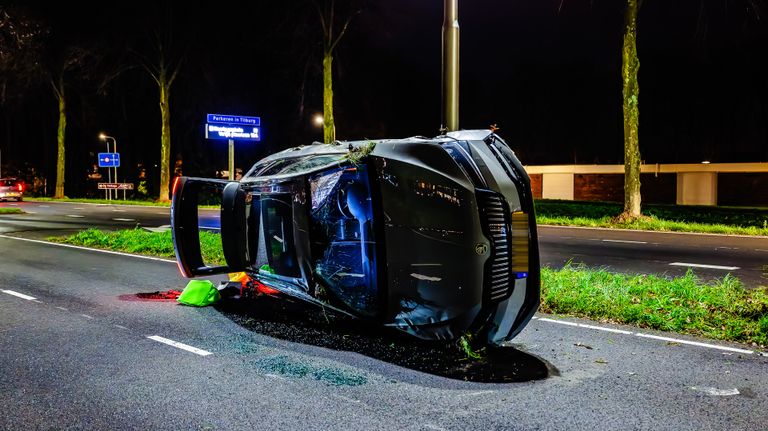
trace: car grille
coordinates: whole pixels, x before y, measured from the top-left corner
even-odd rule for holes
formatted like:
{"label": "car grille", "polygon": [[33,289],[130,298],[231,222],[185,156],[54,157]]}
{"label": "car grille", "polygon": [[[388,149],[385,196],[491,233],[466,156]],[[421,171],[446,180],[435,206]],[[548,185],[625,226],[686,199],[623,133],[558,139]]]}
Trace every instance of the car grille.
{"label": "car grille", "polygon": [[484,295],[486,300],[499,301],[509,297],[513,286],[511,246],[509,236],[511,225],[510,214],[508,206],[502,195],[492,191],[477,189],[476,193],[483,231],[490,240],[490,257],[485,266],[484,283]]}

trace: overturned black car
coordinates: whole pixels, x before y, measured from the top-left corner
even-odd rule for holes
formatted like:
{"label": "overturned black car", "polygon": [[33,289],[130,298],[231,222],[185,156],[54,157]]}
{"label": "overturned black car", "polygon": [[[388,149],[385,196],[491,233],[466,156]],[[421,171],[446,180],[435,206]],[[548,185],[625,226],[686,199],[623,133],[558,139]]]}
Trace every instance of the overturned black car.
{"label": "overturned black car", "polygon": [[[243,271],[260,282],[286,295],[359,318],[377,322],[423,339],[452,340],[468,334],[481,343],[497,345],[519,334],[538,308],[540,286],[539,254],[530,179],[509,146],[498,136],[487,129],[449,133],[432,139],[421,138],[315,144],[281,151],[256,163],[240,182],[181,177],[174,186],[171,214],[174,243],[180,271],[188,277]],[[206,266],[200,253],[198,207],[202,190],[214,188],[221,197],[221,240],[227,266]]]}

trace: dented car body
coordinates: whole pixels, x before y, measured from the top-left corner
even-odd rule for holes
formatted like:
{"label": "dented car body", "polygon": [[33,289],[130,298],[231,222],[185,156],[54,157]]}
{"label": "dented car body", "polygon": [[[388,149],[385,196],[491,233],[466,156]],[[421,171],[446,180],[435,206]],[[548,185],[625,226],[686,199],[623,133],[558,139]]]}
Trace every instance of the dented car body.
{"label": "dented car body", "polygon": [[[262,283],[286,295],[359,318],[375,322],[427,340],[453,340],[468,334],[479,342],[497,345],[509,340],[522,330],[538,308],[540,284],[539,253],[530,180],[514,153],[500,137],[488,130],[451,132],[433,139],[421,138],[315,144],[282,151],[259,161],[239,182],[183,177],[175,184],[171,211],[174,242],[180,270],[187,278],[242,270]],[[226,266],[207,266],[201,258],[197,208],[202,191],[208,187],[221,194],[221,236]]]}

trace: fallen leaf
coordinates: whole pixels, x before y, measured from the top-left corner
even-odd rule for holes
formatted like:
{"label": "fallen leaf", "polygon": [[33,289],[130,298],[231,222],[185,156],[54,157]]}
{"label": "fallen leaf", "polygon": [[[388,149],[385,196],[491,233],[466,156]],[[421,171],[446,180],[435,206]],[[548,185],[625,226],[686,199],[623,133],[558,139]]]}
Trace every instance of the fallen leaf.
{"label": "fallen leaf", "polygon": [[581,342],[577,342],[579,343],[573,344],[578,347],[583,347],[587,349],[591,350],[594,348],[590,346],[582,343]]}
{"label": "fallen leaf", "polygon": [[600,358],[596,360],[595,359],[595,363],[601,364],[605,364],[609,363],[605,360],[601,358]]}

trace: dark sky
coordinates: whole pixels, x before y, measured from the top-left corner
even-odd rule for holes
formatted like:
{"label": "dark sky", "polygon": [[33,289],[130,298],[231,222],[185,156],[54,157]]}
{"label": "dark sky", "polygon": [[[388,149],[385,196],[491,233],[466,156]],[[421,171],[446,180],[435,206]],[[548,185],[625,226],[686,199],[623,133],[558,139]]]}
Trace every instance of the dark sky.
{"label": "dark sky", "polygon": [[[157,88],[141,67],[128,68],[106,87],[106,95],[95,92],[100,75],[120,64],[130,66],[136,59],[132,52],[149,55],[149,36],[158,27],[173,35],[173,49],[187,56],[171,95],[173,157],[182,157],[185,175],[209,176],[226,166],[226,142],[203,140],[203,123],[206,112],[261,116],[264,142],[238,146],[236,164],[245,168],[267,153],[323,138],[310,119],[322,109],[320,28],[310,1],[246,1],[221,1],[204,5],[137,1],[89,3],[26,1],[18,5],[50,28],[49,46],[55,51],[74,43],[98,48],[101,65],[89,73],[72,73],[69,95],[67,184],[77,191],[86,170],[104,146],[96,137],[101,130],[117,138],[125,174],[135,175],[138,162],[151,167],[158,163],[160,119]],[[461,128],[485,128],[495,123],[525,164],[622,163],[622,132],[620,58],[623,12],[621,0],[459,0],[461,31]],[[768,8],[765,0],[644,0],[639,19],[641,154],[646,163],[768,161]],[[340,139],[382,138],[437,134],[440,123],[440,75],[442,0],[369,0],[354,20],[335,54],[336,129]],[[25,97],[1,107],[0,138],[4,166],[33,166],[53,179],[57,110],[50,88],[43,84],[23,90]],[[342,8],[350,2],[335,0]]]}

